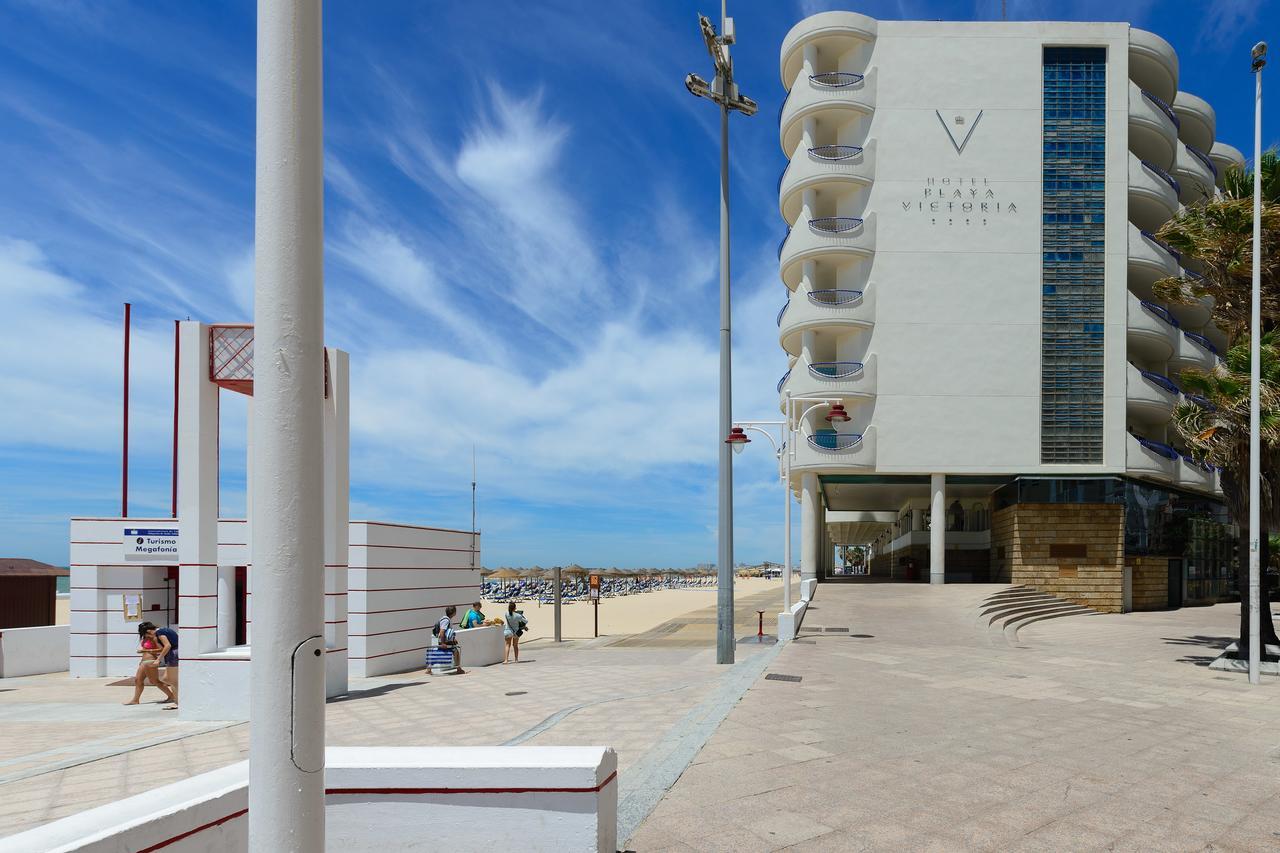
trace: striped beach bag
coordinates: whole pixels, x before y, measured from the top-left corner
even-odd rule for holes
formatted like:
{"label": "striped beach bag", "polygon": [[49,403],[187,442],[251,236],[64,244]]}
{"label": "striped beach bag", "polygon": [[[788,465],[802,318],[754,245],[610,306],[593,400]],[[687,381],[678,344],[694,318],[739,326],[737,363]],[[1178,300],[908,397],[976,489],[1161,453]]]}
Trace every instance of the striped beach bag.
{"label": "striped beach bag", "polygon": [[453,670],[453,656],[451,648],[434,646],[427,650],[425,667],[437,675]]}

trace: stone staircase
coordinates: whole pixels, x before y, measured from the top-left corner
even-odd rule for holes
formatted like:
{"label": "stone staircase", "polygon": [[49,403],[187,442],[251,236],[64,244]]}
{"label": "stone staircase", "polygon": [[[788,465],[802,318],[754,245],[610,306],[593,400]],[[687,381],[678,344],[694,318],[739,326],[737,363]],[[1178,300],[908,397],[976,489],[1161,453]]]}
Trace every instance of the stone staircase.
{"label": "stone staircase", "polygon": [[991,594],[982,600],[977,607],[977,622],[994,636],[1011,645],[1018,645],[1018,632],[1022,627],[1040,621],[1071,616],[1096,615],[1098,611],[1025,586],[1013,586]]}

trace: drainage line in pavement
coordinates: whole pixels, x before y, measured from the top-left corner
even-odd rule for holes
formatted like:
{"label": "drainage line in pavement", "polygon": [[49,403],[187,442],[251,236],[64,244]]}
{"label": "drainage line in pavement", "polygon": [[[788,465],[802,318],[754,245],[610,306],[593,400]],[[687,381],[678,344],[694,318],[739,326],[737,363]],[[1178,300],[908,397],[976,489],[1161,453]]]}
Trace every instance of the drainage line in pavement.
{"label": "drainage line in pavement", "polygon": [[678,722],[668,734],[668,740],[651,748],[626,773],[619,776],[618,839],[622,841],[629,839],[691,763],[701,749],[745,693],[756,681],[787,643],[777,643],[770,648],[736,665],[724,675],[717,690]]}

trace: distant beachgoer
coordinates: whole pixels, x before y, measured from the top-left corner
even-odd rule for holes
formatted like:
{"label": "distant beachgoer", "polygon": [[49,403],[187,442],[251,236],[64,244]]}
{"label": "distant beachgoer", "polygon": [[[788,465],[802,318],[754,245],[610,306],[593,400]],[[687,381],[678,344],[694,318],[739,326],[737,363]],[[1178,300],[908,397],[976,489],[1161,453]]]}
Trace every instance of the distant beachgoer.
{"label": "distant beachgoer", "polygon": [[451,649],[454,670],[454,674],[466,674],[461,665],[461,652],[452,623],[452,619],[456,614],[456,606],[449,605],[437,625],[438,647]]}
{"label": "distant beachgoer", "polygon": [[149,681],[163,692],[170,703],[176,703],[176,696],[159,677],[159,667],[162,644],[156,635],[156,626],[149,621],[138,624],[140,662],[134,678],[135,691],[132,699],[124,705],[138,705],[145,685]]}
{"label": "distant beachgoer", "polygon": [[163,706],[163,710],[176,710],[178,706],[177,702],[179,675],[178,634],[172,627],[165,627],[156,629],[155,635],[161,645],[160,658],[160,663],[163,668],[161,679],[169,688],[175,698],[170,704]]}
{"label": "distant beachgoer", "polygon": [[462,620],[460,627],[463,629],[467,629],[479,627],[484,624],[485,618],[481,610],[482,605],[480,601],[476,601],[467,611]]}
{"label": "distant beachgoer", "polygon": [[519,663],[519,638],[527,629],[528,623],[522,612],[516,610],[516,602],[512,601],[508,605],[508,611],[505,617],[504,634],[505,649],[503,663],[506,664],[510,655],[514,651],[515,661]]}

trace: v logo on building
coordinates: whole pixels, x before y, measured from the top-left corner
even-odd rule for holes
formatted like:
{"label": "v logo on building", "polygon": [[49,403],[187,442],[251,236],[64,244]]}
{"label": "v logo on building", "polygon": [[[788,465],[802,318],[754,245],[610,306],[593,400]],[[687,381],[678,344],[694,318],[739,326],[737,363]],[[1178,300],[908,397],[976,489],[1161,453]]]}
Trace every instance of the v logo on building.
{"label": "v logo on building", "polygon": [[935,113],[946,130],[958,154],[962,153],[983,114],[983,110],[935,110]]}

